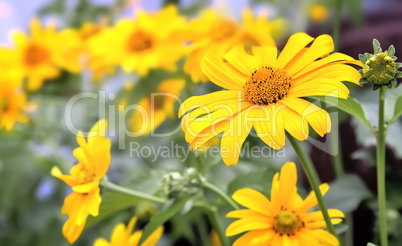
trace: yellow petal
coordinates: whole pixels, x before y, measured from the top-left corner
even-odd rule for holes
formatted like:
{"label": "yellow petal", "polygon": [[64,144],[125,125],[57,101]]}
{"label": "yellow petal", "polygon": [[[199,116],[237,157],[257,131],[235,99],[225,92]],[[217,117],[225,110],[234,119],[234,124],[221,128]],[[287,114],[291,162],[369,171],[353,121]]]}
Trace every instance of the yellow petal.
{"label": "yellow petal", "polygon": [[336,237],[329,232],[324,230],[310,230],[312,231],[308,231],[307,234],[314,238],[322,244],[320,245],[333,246],[338,246],[339,244],[339,243]]}
{"label": "yellow petal", "polygon": [[74,186],[76,183],[76,179],[74,177],[67,175],[63,175],[58,167],[54,166],[51,170],[51,175],[59,179],[63,180],[66,184],[70,186]]}
{"label": "yellow petal", "polygon": [[300,141],[303,141],[307,139],[309,135],[309,131],[308,122],[304,119],[297,113],[291,109],[289,108],[284,108],[283,110],[283,114],[286,120],[284,120],[285,130],[291,135]]}
{"label": "yellow petal", "polygon": [[309,64],[304,68],[292,76],[294,79],[307,73],[324,68],[324,67],[329,66],[336,64],[340,64],[347,63],[361,66],[362,68],[362,63],[347,55],[340,53],[334,53],[326,57],[313,62]]}
{"label": "yellow petal", "polygon": [[85,184],[76,185],[72,187],[74,192],[81,193],[87,193],[91,192],[96,189],[99,185],[99,182],[97,181],[91,181],[93,182],[83,183]]}
{"label": "yellow petal", "polygon": [[323,136],[331,130],[331,124],[330,120],[329,115],[326,111],[307,101],[303,99],[294,97],[287,97],[279,101],[282,103],[299,114],[300,114],[302,118],[306,120],[319,135]]}
{"label": "yellow petal", "polygon": [[288,93],[293,97],[297,97],[322,96],[328,96],[340,98],[347,99],[349,95],[349,90],[342,82],[332,79],[321,78],[317,78],[306,82],[290,88]]}
{"label": "yellow petal", "polygon": [[331,36],[325,34],[317,37],[312,44],[301,56],[296,59],[294,59],[289,63],[286,65],[286,69],[288,73],[292,75],[296,73],[305,67],[312,62],[321,57],[328,54],[334,50],[334,44]]}
{"label": "yellow petal", "polygon": [[101,238],[97,238],[99,239],[95,239],[97,240],[95,241],[93,246],[110,246],[109,241],[108,243],[105,239]]}
{"label": "yellow petal", "polygon": [[240,154],[242,145],[247,137],[252,128],[252,122],[247,120],[248,108],[252,106],[250,104],[248,105],[242,106],[242,111],[235,116],[230,122],[230,124],[228,128],[223,135],[221,141],[221,155],[224,163],[228,166],[236,165],[238,161]]}
{"label": "yellow petal", "polygon": [[278,58],[277,63],[278,68],[284,68],[291,59],[295,56],[308,44],[315,39],[311,37],[305,33],[296,33],[291,36],[280,54]]}
{"label": "yellow petal", "polygon": [[274,46],[265,46],[257,47],[259,46],[255,46],[253,47],[252,48],[253,53],[259,60],[260,64],[269,65],[273,66],[271,67],[276,67],[277,52],[277,48]]}
{"label": "yellow petal", "polygon": [[[307,213],[310,209],[318,204],[317,199],[313,190],[310,193],[304,201],[302,205],[298,208],[296,210],[297,213]],[[329,185],[325,183],[323,185],[322,183],[319,187],[320,190],[323,197],[328,190],[329,188]]]}
{"label": "yellow petal", "polygon": [[248,209],[242,209],[240,210],[235,210],[230,212],[225,216],[228,218],[234,218],[251,217],[256,217],[265,216],[265,215],[261,213],[254,210]]}
{"label": "yellow petal", "polygon": [[[317,211],[306,214],[307,215],[303,216],[303,220],[306,222],[315,221],[320,221],[325,220],[321,211]],[[334,209],[328,209],[328,213],[331,218],[336,218],[334,217],[343,218],[346,216],[340,210]]]}
{"label": "yellow petal", "polygon": [[273,230],[269,229],[267,230],[256,230],[250,231],[245,234],[239,238],[234,242],[233,246],[244,246],[246,245],[251,246],[255,246],[270,245],[270,242],[276,233]]}
{"label": "yellow petal", "polygon": [[247,188],[242,188],[244,189],[237,190],[232,196],[233,199],[238,203],[243,206],[267,216],[272,216],[272,210],[270,201],[262,194],[260,192]]}
{"label": "yellow petal", "polygon": [[[311,222],[306,225],[306,228],[313,229],[326,228],[326,222],[324,221],[314,221],[316,222]],[[342,222],[344,220],[340,219],[331,219],[331,223],[333,224],[337,224]]]}
{"label": "yellow petal", "polygon": [[201,66],[202,70],[205,74],[212,82],[221,87],[230,90],[241,90],[248,77],[242,74],[235,69],[229,66],[223,62],[222,58],[214,54],[210,53],[203,58],[201,62]]}
{"label": "yellow petal", "polygon": [[[225,60],[226,60],[234,67],[242,73],[247,76],[247,78],[252,75],[252,74],[261,64],[259,63],[257,58],[246,53],[243,47],[244,46],[236,46],[236,47],[232,49],[227,53],[224,56]],[[246,81],[244,80],[243,84]]]}
{"label": "yellow petal", "polygon": [[62,229],[63,234],[70,244],[74,243],[78,238],[82,232],[85,225],[85,223],[78,225],[72,219],[68,219],[64,225]]}
{"label": "yellow petal", "polygon": [[268,218],[263,216],[259,218],[251,218],[253,219],[244,218],[237,220],[231,223],[228,227],[226,231],[226,236],[231,236],[244,232],[254,230],[259,230],[268,229],[272,227],[272,221]]}
{"label": "yellow petal", "polygon": [[296,166],[294,162],[286,162],[281,169],[279,179],[279,191],[278,189],[279,197],[279,202],[280,200],[282,206],[284,207],[288,207],[288,204],[296,188],[297,178],[297,173]]}
{"label": "yellow petal", "polygon": [[164,230],[162,226],[160,226],[152,233],[142,245],[145,246],[155,246],[160,239],[163,233],[163,229]]}
{"label": "yellow petal", "polygon": [[200,96],[195,96],[191,97],[183,102],[180,107],[179,109],[179,113],[178,117],[180,118],[182,116],[187,112],[196,108],[207,105],[213,103],[226,100],[241,98],[241,93],[238,91],[229,91],[223,90],[225,91],[219,91]]}

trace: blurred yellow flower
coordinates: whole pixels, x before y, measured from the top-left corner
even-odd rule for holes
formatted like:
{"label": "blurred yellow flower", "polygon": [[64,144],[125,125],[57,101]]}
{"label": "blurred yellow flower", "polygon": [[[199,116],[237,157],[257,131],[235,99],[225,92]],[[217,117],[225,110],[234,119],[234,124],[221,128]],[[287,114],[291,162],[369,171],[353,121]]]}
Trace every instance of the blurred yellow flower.
{"label": "blurred yellow flower", "polygon": [[[8,131],[12,130],[15,122],[19,122],[26,123],[29,119],[22,113],[27,109],[28,105],[26,101],[26,96],[24,92],[21,87],[23,78],[20,72],[11,68],[7,69],[4,68],[0,69],[1,73],[0,82],[0,129],[4,128]],[[0,50],[0,57],[4,54],[8,54],[10,52],[7,50]]]}
{"label": "blurred yellow flower", "polygon": [[170,71],[176,71],[176,62],[186,53],[186,48],[183,41],[174,34],[185,24],[185,18],[178,15],[176,6],[168,6],[156,13],[149,13],[142,11],[137,11],[134,19],[126,19],[118,21],[114,27],[106,29],[93,39],[89,41],[91,55],[97,57],[101,57],[106,64],[113,64],[120,65],[127,74],[134,71],[141,76],[147,75],[150,70],[158,68]]}
{"label": "blurred yellow flower", "polygon": [[61,211],[62,214],[67,214],[69,217],[63,227],[63,234],[71,244],[76,241],[84,228],[86,220],[89,214],[93,216],[97,216],[99,211],[99,207],[101,200],[99,185],[99,181],[104,177],[108,169],[111,159],[110,151],[111,143],[109,139],[105,137],[107,123],[105,120],[101,120],[92,127],[89,133],[86,141],[81,130],[77,135],[77,141],[80,146],[74,150],[73,154],[77,158],[78,163],[70,169],[70,175],[63,175],[59,168],[55,166],[51,171],[52,175],[62,180],[68,185],[72,187],[73,191],[64,201]]}
{"label": "blurred yellow flower", "polygon": [[189,74],[194,82],[207,82],[208,79],[201,69],[201,60],[209,51],[221,57],[229,50],[237,45],[266,45],[271,46],[276,44],[273,37],[277,37],[284,33],[285,27],[285,20],[280,19],[269,21],[267,16],[263,15],[254,18],[251,10],[247,9],[243,11],[243,26],[239,25],[234,19],[226,18],[211,10],[204,11],[201,17],[190,22],[187,27],[187,39],[195,41],[191,46],[192,51],[185,64],[184,71]]}
{"label": "blurred yellow flower", "polygon": [[[94,242],[94,246],[137,246],[140,239],[142,235],[142,231],[137,231],[133,233],[133,231],[137,218],[133,217],[129,223],[127,227],[123,224],[118,224],[114,229],[112,233],[110,243],[101,237]],[[153,232],[143,244],[140,245],[144,246],[155,246],[159,240],[163,233],[163,227],[161,226]]]}
{"label": "blurred yellow flower", "polygon": [[185,80],[181,79],[168,79],[161,82],[157,88],[154,96],[149,96],[142,99],[138,104],[139,108],[134,112],[130,120],[131,130],[135,133],[139,135],[148,135],[158,127],[168,118],[174,118],[174,105],[179,98],[180,94],[183,89],[185,85]]}
{"label": "blurred yellow flower", "polygon": [[329,11],[328,7],[322,4],[315,4],[311,6],[309,15],[312,21],[319,23],[323,22],[327,20],[329,16]]}
{"label": "blurred yellow flower", "polygon": [[[226,236],[231,236],[248,231],[234,242],[233,246],[241,246],[245,245],[262,246],[269,245],[274,246],[289,245],[315,245],[336,246],[340,244],[334,235],[325,230],[326,225],[321,211],[309,212],[310,209],[317,205],[317,199],[314,192],[310,193],[304,201],[298,194],[296,185],[297,181],[297,173],[295,164],[292,162],[287,162],[281,169],[280,174],[276,173],[272,181],[271,196],[270,202],[262,193],[248,188],[240,189],[233,194],[232,198],[247,209],[236,210],[227,214],[227,217],[239,219],[229,225],[226,231]],[[332,224],[337,224],[341,222],[345,215],[337,209],[328,209]],[[329,188],[328,184],[322,184],[320,187],[321,193],[324,195]]]}
{"label": "blurred yellow flower", "polygon": [[210,238],[211,242],[211,246],[222,246],[221,242],[220,241],[219,237],[215,230],[212,230],[211,233]]}
{"label": "blurred yellow flower", "polygon": [[48,24],[46,27],[42,28],[40,21],[37,19],[33,19],[30,24],[30,37],[22,32],[18,32],[14,33],[13,38],[15,44],[16,54],[19,60],[19,64],[24,71],[25,76],[28,78],[28,89],[33,91],[39,89],[45,80],[53,79],[59,76],[61,68],[76,73],[80,71],[81,67],[80,63],[81,47],[80,39],[74,30],[67,29],[60,32],[56,32],[54,23]]}
{"label": "blurred yellow flower", "polygon": [[315,39],[304,33],[298,33],[291,36],[284,49],[277,59],[277,50],[275,46],[252,47],[253,55],[246,53],[242,46],[238,46],[224,55],[225,62],[217,54],[208,54],[202,61],[202,69],[211,81],[227,90],[220,91],[201,96],[191,97],[182,104],[179,111],[179,117],[184,116],[182,120],[182,129],[185,133],[185,139],[195,149],[195,143],[205,142],[217,135],[224,132],[221,142],[221,155],[225,164],[229,166],[237,164],[241,147],[253,126],[258,135],[266,144],[275,149],[279,149],[285,145],[285,130],[300,141],[307,139],[309,132],[309,124],[321,137],[330,131],[330,119],[326,111],[302,98],[312,96],[329,96],[347,99],[350,90],[340,81],[350,81],[357,84],[361,76],[357,70],[343,63],[353,64],[361,66],[361,62],[341,53],[335,53],[322,59],[319,58],[333,51],[334,47],[332,38],[327,35],[321,35]]}

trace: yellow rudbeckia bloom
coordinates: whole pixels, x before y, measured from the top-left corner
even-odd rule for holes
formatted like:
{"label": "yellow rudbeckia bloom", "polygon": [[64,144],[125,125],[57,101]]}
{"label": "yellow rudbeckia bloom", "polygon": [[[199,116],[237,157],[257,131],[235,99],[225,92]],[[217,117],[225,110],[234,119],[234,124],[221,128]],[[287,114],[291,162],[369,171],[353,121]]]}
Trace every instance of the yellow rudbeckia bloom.
{"label": "yellow rudbeckia bloom", "polygon": [[39,89],[45,80],[53,79],[59,76],[60,72],[60,68],[76,73],[80,71],[80,64],[81,44],[79,36],[72,30],[68,29],[60,32],[56,32],[54,23],[50,24],[43,28],[42,27],[40,21],[37,19],[33,19],[30,24],[30,32],[31,36],[27,36],[24,32],[14,32],[13,39],[16,47],[17,55],[19,59],[19,64],[23,70],[28,79],[28,89],[34,91]]}
{"label": "yellow rudbeckia bloom", "polygon": [[[336,246],[340,244],[334,235],[325,230],[326,225],[321,211],[309,212],[309,210],[318,204],[314,191],[310,193],[304,201],[298,194],[296,185],[297,181],[297,173],[295,164],[292,162],[288,162],[282,168],[280,172],[275,174],[272,182],[271,195],[271,200],[269,200],[261,193],[248,188],[240,189],[233,194],[232,199],[248,209],[236,210],[228,213],[226,217],[239,219],[229,225],[226,231],[226,236],[231,236],[248,231],[234,242],[233,246],[241,246],[245,245],[254,246],[266,246],[264,245],[279,246],[283,245],[294,246],[302,245],[317,246],[321,245],[330,246]],[[337,209],[329,209],[328,212],[334,225],[341,222],[345,215]],[[324,195],[329,188],[328,184],[322,184],[320,187],[321,193]]]}
{"label": "yellow rudbeckia bloom", "polygon": [[161,82],[155,92],[157,93],[154,97],[150,96],[143,98],[138,104],[139,108],[134,112],[130,120],[131,126],[131,130],[138,135],[147,135],[154,131],[158,127],[168,118],[174,118],[174,105],[179,97],[179,96],[185,85],[185,80],[181,79],[168,79]]}
{"label": "yellow rudbeckia bloom", "polygon": [[[133,217],[129,223],[127,227],[123,224],[118,224],[114,229],[112,233],[110,243],[101,237],[94,242],[94,246],[137,246],[140,239],[142,235],[142,231],[137,231],[133,233],[133,229],[138,218]],[[142,245],[143,246],[155,246],[159,240],[163,233],[163,226],[161,226],[152,233]]]}
{"label": "yellow rudbeckia bloom", "polygon": [[[12,130],[15,122],[27,123],[28,119],[23,113],[27,108],[26,96],[21,87],[23,76],[22,78],[22,74],[17,71],[12,70],[5,70],[1,71],[0,82],[0,129],[4,128],[8,131]],[[5,53],[9,52],[0,52],[0,55]]]}
{"label": "yellow rudbeckia bloom", "polygon": [[188,99],[180,106],[179,117],[184,116],[182,120],[182,129],[185,133],[185,139],[195,149],[195,143],[205,142],[223,132],[221,143],[221,153],[224,163],[229,166],[237,164],[241,147],[246,138],[253,127],[258,135],[266,144],[275,149],[279,149],[285,145],[285,130],[294,137],[301,141],[307,139],[309,132],[309,125],[321,136],[329,132],[331,128],[329,116],[326,111],[307,101],[302,97],[317,96],[329,96],[347,99],[350,90],[340,81],[350,81],[357,84],[361,76],[357,70],[345,63],[353,64],[361,66],[361,62],[341,53],[328,54],[334,50],[333,39],[328,35],[322,35],[315,39],[304,33],[293,34],[277,58],[277,48],[273,46],[252,47],[252,55],[248,54],[240,45],[224,55],[224,61],[216,54],[208,54],[203,60],[201,65],[204,72],[212,82],[226,90],[216,92],[201,96],[195,96]]}
{"label": "yellow rudbeckia bloom", "polygon": [[284,33],[285,21],[281,19],[270,21],[267,20],[267,16],[262,15],[255,18],[251,10],[247,9],[243,11],[242,19],[243,22],[241,26],[236,20],[220,16],[217,12],[210,10],[203,12],[201,17],[192,21],[188,25],[188,39],[196,41],[191,46],[192,51],[184,66],[184,71],[191,76],[192,82],[207,82],[208,80],[201,68],[201,60],[209,51],[221,57],[232,48],[238,45],[276,45],[273,37],[277,37]]}
{"label": "yellow rudbeckia bloom", "polygon": [[125,19],[120,21],[112,28],[105,30],[98,36],[89,42],[91,55],[97,57],[103,57],[105,63],[113,63],[121,66],[126,73],[135,71],[141,76],[145,76],[152,69],[159,68],[165,70],[172,71],[176,70],[176,63],[184,54],[186,50],[183,41],[175,35],[180,28],[185,24],[185,18],[178,15],[176,6],[168,6],[156,13],[149,13],[142,11],[137,11],[134,19]]}
{"label": "yellow rudbeckia bloom", "polygon": [[67,214],[69,217],[63,227],[63,234],[71,244],[76,241],[84,228],[88,215],[97,216],[99,212],[99,207],[101,200],[99,184],[100,180],[104,177],[108,169],[111,159],[110,151],[111,143],[109,139],[105,137],[107,123],[105,120],[101,120],[94,125],[89,133],[86,141],[81,130],[77,136],[77,141],[80,146],[74,150],[73,154],[77,158],[78,163],[70,169],[70,175],[63,175],[58,167],[53,167],[51,171],[52,175],[62,180],[68,185],[72,187],[73,192],[65,198],[61,213]]}

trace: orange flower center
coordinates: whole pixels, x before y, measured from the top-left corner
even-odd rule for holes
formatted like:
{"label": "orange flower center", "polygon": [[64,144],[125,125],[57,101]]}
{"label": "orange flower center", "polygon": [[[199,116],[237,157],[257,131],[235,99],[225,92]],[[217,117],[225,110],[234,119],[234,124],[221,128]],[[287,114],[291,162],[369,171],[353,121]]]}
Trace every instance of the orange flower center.
{"label": "orange flower center", "polygon": [[281,69],[274,68],[268,65],[269,66],[264,66],[254,71],[243,87],[243,95],[245,100],[256,105],[266,105],[277,102],[286,96],[291,85],[292,80],[285,70]]}
{"label": "orange flower center", "polygon": [[278,215],[274,217],[273,226],[273,230],[282,236],[283,235],[291,236],[293,235],[303,227],[304,227],[304,222],[300,220],[299,216],[297,216],[294,212],[290,212],[285,210],[286,211],[281,211]]}
{"label": "orange flower center", "polygon": [[219,23],[214,24],[210,32],[213,39],[217,40],[221,40],[229,37],[235,34],[237,30],[237,27],[235,22],[231,20],[221,20],[217,22]]}
{"label": "orange flower center", "polygon": [[39,45],[34,43],[31,43],[27,48],[26,52],[25,53],[25,63],[28,65],[33,66],[46,62],[49,58],[49,53],[46,49]]}
{"label": "orange flower center", "polygon": [[154,42],[153,37],[152,35],[146,32],[142,31],[136,31],[129,37],[127,45],[127,49],[132,52],[141,52],[149,49],[153,47]]}
{"label": "orange flower center", "polygon": [[96,176],[94,172],[84,168],[82,168],[77,177],[76,176],[78,184],[83,184],[88,183],[93,181],[95,177]]}

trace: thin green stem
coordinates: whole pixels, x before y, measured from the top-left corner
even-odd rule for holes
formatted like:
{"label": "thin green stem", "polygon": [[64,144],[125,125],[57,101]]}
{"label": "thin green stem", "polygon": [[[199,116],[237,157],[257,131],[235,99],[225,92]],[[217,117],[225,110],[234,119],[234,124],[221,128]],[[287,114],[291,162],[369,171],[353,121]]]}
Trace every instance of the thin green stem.
{"label": "thin green stem", "polygon": [[230,246],[229,241],[224,232],[223,227],[220,221],[218,211],[216,207],[209,204],[205,202],[197,202],[193,204],[195,205],[194,206],[201,208],[205,211],[211,223],[213,228],[217,234],[222,245],[225,246]]}
{"label": "thin green stem", "polygon": [[151,195],[137,191],[132,190],[128,188],[117,185],[110,182],[106,179],[105,178],[101,181],[101,185],[107,190],[113,192],[122,194],[127,195],[141,199],[147,200],[152,202],[161,203],[165,203],[167,202],[164,198]]}
{"label": "thin green stem", "polygon": [[204,187],[214,192],[215,193],[227,202],[233,209],[238,210],[240,209],[238,205],[227,195],[224,192],[214,185],[206,181],[203,184]]}
{"label": "thin green stem", "polygon": [[302,147],[297,139],[293,138],[290,134],[286,133],[288,139],[295,151],[298,156],[301,163],[306,174],[310,184],[316,196],[317,200],[325,221],[328,229],[330,233],[337,237],[334,227],[329,216],[327,208],[322,194],[319,188],[320,181],[317,173],[310,159],[306,154],[302,148]]}
{"label": "thin green stem", "polygon": [[333,24],[333,31],[334,47],[334,51],[338,51],[339,47],[339,38],[340,32],[341,18],[342,4],[342,0],[336,0],[335,5],[335,18]]}
{"label": "thin green stem", "polygon": [[327,136],[329,139],[332,156],[332,158],[334,165],[335,174],[337,179],[341,178],[344,174],[344,172],[342,160],[342,153],[339,144],[339,132],[338,125],[339,127],[339,122],[332,122],[333,128],[330,135],[329,133]]}
{"label": "thin green stem", "polygon": [[222,245],[225,246],[230,246],[229,241],[224,232],[223,227],[220,221],[218,212],[216,207],[210,207],[208,213],[208,217],[212,225],[212,226],[217,234]]}
{"label": "thin green stem", "polygon": [[381,246],[388,246],[387,224],[386,211],[386,200],[385,177],[385,146],[385,140],[386,134],[385,129],[384,114],[384,110],[385,106],[384,103],[384,99],[385,87],[382,87],[379,91],[379,112],[378,131],[376,135],[377,145],[377,178],[378,200],[379,211],[380,231],[380,238]]}

